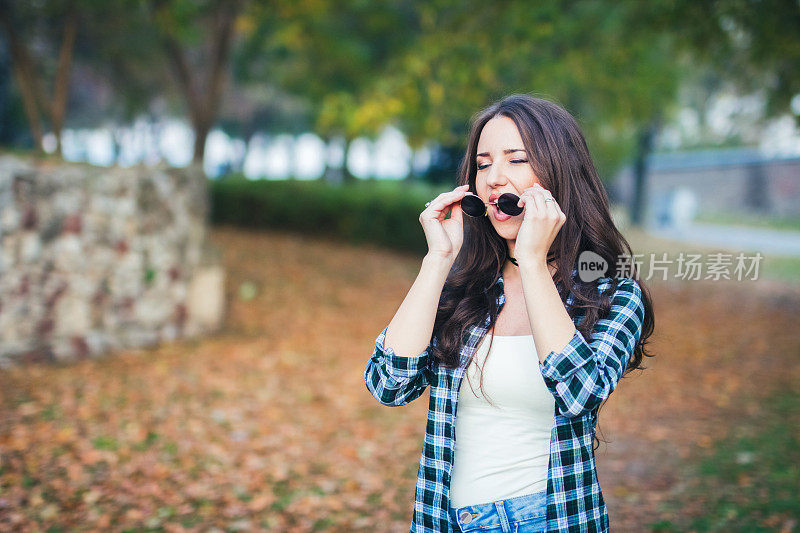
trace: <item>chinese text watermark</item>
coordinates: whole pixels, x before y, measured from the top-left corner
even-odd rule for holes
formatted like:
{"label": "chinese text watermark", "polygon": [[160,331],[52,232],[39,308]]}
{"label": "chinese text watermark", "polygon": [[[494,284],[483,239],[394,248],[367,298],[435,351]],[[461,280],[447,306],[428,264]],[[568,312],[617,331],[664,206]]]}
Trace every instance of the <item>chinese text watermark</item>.
{"label": "chinese text watermark", "polygon": [[[664,281],[668,279],[693,280],[758,280],[760,262],[764,256],[759,252],[748,255],[743,252],[735,253],[726,253],[718,252],[705,254],[686,252],[681,252],[670,258],[667,253],[636,254],[617,258],[615,269],[617,277],[633,277],[633,272],[638,272],[642,280],[660,279]],[[578,269],[581,280],[587,282],[603,277],[609,270],[608,262],[602,256],[590,251],[584,251],[578,257]]]}

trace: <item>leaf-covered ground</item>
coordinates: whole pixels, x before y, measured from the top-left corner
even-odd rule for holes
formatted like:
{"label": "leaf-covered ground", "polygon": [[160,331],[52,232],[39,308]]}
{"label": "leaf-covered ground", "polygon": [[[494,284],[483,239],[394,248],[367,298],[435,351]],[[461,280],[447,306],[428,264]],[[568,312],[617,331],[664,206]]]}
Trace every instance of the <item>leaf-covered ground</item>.
{"label": "leaf-covered ground", "polygon": [[[152,350],[132,350],[63,367],[37,365],[0,372],[0,530],[26,530],[301,531],[408,531],[415,479],[424,430],[427,394],[403,409],[383,407],[367,393],[362,374],[376,335],[390,320],[418,271],[419,258],[368,247],[356,247],[289,235],[218,228],[211,233],[227,269],[228,318],[225,329],[214,337],[168,344]],[[800,346],[796,328],[800,296],[777,285],[753,281],[737,283],[697,282],[653,285],[657,325],[651,348],[659,356],[647,361],[648,370],[627,377],[601,411],[600,424],[606,441],[597,452],[601,481],[615,531],[647,531],[655,522],[672,520],[687,485],[683,465],[701,456],[735,425],[758,415],[762,400],[779,389],[798,387]],[[703,513],[703,500],[695,495],[680,510],[688,515]],[[785,523],[780,516],[770,518],[776,525]]]}

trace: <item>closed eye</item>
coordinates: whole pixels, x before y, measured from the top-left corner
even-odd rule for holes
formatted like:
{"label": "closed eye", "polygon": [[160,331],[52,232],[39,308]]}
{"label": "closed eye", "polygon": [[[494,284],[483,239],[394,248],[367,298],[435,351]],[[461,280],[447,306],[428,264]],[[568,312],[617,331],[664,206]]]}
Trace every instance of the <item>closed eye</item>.
{"label": "closed eye", "polygon": [[[482,164],[477,165],[477,170],[479,171],[488,168],[490,165],[490,163],[486,163],[481,165]],[[509,161],[512,163],[528,163],[528,159],[514,159]]]}

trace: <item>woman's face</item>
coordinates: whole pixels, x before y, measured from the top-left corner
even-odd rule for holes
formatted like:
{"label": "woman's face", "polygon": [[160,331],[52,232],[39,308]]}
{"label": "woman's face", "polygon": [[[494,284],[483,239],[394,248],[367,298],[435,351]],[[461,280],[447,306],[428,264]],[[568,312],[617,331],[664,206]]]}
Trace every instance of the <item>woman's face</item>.
{"label": "woman's face", "polygon": [[[478,196],[485,202],[493,201],[502,194],[509,192],[520,196],[525,189],[539,182],[531,166],[517,127],[512,119],[504,116],[496,116],[486,123],[479,137],[476,159],[477,170],[475,183]],[[511,216],[497,210],[494,205],[489,205],[487,215],[499,235],[508,240],[515,240],[524,215]]]}

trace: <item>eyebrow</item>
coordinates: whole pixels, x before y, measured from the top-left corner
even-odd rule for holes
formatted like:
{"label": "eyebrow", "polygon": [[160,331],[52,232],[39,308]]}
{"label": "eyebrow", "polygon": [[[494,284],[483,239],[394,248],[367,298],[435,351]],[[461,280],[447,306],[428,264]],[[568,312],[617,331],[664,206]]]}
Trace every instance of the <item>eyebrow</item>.
{"label": "eyebrow", "polygon": [[[506,149],[502,152],[507,155],[511,153],[521,151],[526,151],[523,149]],[[490,153],[486,152],[476,154],[476,157],[488,157]]]}

